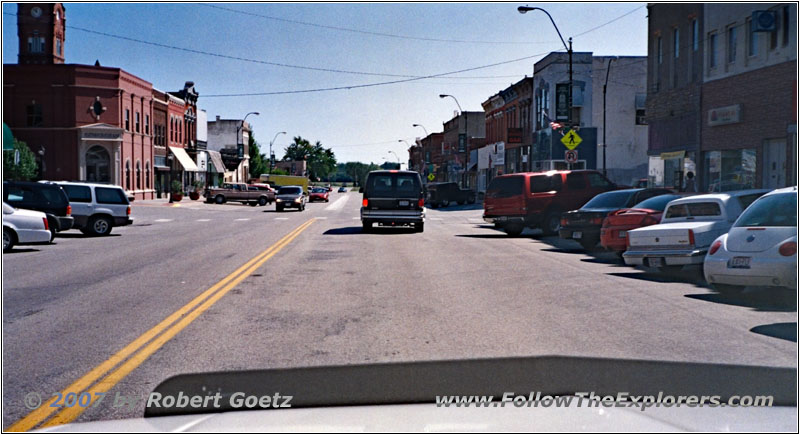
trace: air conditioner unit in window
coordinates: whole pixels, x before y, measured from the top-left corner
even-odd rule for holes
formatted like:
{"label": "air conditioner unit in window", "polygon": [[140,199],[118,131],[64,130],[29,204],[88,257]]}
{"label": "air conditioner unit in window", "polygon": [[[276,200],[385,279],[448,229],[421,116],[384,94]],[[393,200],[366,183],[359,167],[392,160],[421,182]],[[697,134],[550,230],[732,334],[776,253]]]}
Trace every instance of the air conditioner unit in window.
{"label": "air conditioner unit in window", "polygon": [[754,11],[751,18],[753,25],[753,32],[773,32],[777,30],[777,13],[774,11]]}

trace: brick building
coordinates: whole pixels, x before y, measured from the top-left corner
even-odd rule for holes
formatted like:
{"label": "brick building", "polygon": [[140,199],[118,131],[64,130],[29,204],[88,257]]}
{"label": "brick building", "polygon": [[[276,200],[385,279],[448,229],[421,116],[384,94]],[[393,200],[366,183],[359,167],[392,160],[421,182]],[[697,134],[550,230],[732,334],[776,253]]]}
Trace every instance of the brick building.
{"label": "brick building", "polygon": [[[500,173],[506,173],[525,172],[531,169],[529,157],[532,144],[532,89],[533,79],[529,77],[525,78],[494,95],[482,103],[485,114],[486,143],[496,148],[495,154],[501,152],[504,156],[494,156],[493,165],[501,168]],[[497,175],[496,168],[491,175]]]}
{"label": "brick building", "polygon": [[443,141],[443,133],[432,133],[417,141],[420,151],[423,166],[420,172],[427,183],[429,174],[434,174],[434,181],[445,181],[436,177],[438,170],[442,166],[444,146]]}
{"label": "brick building", "polygon": [[468,171],[470,152],[468,145],[472,138],[485,138],[485,116],[483,111],[466,111],[458,114],[453,118],[443,124],[441,164],[436,173],[437,181],[444,181],[457,182],[464,187],[474,188],[475,173]]}

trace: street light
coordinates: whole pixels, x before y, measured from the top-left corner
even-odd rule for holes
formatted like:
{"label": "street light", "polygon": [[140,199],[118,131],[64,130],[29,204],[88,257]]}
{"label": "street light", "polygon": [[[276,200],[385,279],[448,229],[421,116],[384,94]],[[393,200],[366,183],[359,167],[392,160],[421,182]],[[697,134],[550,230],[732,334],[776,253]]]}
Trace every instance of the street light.
{"label": "street light", "polygon": [[610,58],[608,63],[605,83],[603,89],[603,171],[603,175],[606,176],[606,150],[607,146],[606,141],[606,101],[607,87],[611,65],[611,61],[618,60],[618,56]]}
{"label": "street light", "polygon": [[[241,134],[243,129],[245,121],[249,115],[253,114],[259,117],[260,113],[258,112],[248,112],[242,120],[240,126],[237,130],[237,141],[238,149],[241,159],[244,155],[243,147],[244,149],[243,138]],[[238,144],[238,142],[241,138],[243,144]],[[238,173],[237,177],[238,178]]]}
{"label": "street light", "polygon": [[283,134],[287,134],[285,133],[287,132],[283,131],[282,132],[278,132],[270,142],[269,145],[269,150],[270,154],[269,156],[270,160],[269,171],[270,175],[272,171],[273,170],[274,160],[272,149],[274,141],[277,139],[278,135]]}
{"label": "street light", "polygon": [[524,14],[530,11],[539,10],[545,13],[549,18],[569,55],[569,77],[568,104],[569,108],[568,117],[568,122],[569,128],[572,128],[573,94],[573,65],[572,56],[573,52],[572,47],[572,38],[569,38],[569,46],[565,42],[551,15],[544,9],[536,7],[521,6],[517,8],[519,13]]}
{"label": "street light", "polygon": [[[393,154],[396,158],[399,166],[401,165],[400,159],[398,155],[394,151],[390,150],[388,152],[389,154]],[[406,142],[408,145],[408,142],[401,140],[402,142]]]}
{"label": "street light", "polygon": [[[466,187],[466,183],[467,151],[467,145],[466,141],[467,131],[467,119],[465,116],[464,121],[464,160],[462,164],[462,187]],[[447,97],[453,98],[457,105],[459,109],[459,115],[463,114],[463,111],[457,99],[453,95],[445,94],[439,94],[439,98],[443,99]],[[459,138],[459,149],[460,147],[460,136]]]}
{"label": "street light", "polygon": [[424,130],[426,138],[429,135],[426,128],[423,125],[419,124],[413,124],[412,127],[420,127]]}

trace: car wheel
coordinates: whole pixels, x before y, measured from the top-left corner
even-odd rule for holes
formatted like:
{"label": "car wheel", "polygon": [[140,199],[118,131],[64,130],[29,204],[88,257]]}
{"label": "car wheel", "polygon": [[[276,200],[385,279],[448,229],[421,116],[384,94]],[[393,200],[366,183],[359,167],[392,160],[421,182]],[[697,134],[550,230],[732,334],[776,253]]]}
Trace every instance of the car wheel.
{"label": "car wheel", "polygon": [[712,288],[716,291],[721,294],[728,295],[735,295],[740,293],[746,287],[742,286],[723,284],[711,284]]}
{"label": "car wheel", "polygon": [[99,217],[94,217],[89,220],[88,229],[92,235],[101,236],[105,236],[110,234],[112,227],[112,223],[109,218],[102,216],[97,216]]}
{"label": "car wheel", "polygon": [[16,236],[12,230],[4,227],[3,230],[3,252],[8,252],[12,249],[16,242]]}
{"label": "car wheel", "polygon": [[514,237],[518,236],[523,232],[524,228],[522,225],[517,225],[511,224],[513,225],[505,225],[504,230],[508,236]]}
{"label": "car wheel", "polygon": [[372,222],[364,221],[362,223],[362,232],[364,232],[366,233],[371,231],[373,227],[373,223]]}
{"label": "car wheel", "polygon": [[422,233],[424,230],[424,222],[419,222],[421,223],[416,223],[414,227],[415,231],[415,232]]}
{"label": "car wheel", "polygon": [[593,251],[596,246],[598,242],[598,240],[594,238],[588,238],[584,239],[581,239],[580,242],[581,246],[587,251]]}
{"label": "car wheel", "polygon": [[468,200],[469,205],[470,204],[474,204],[476,201],[476,200],[475,196],[470,196]]}
{"label": "car wheel", "polygon": [[247,204],[253,207],[254,207],[259,204],[255,201],[248,201]]}
{"label": "car wheel", "polygon": [[544,234],[549,236],[557,234],[560,226],[560,216],[561,212],[556,211],[552,211],[546,215],[544,220],[542,223],[541,228]]}
{"label": "car wheel", "polygon": [[282,204],[277,204],[276,206],[276,210],[277,212],[281,212],[285,209],[284,208]]}
{"label": "car wheel", "polygon": [[51,244],[54,240],[56,235],[56,230],[52,229],[50,231],[51,235],[50,240]]}
{"label": "car wheel", "polygon": [[441,206],[444,207],[448,207],[450,203],[449,204],[449,200],[444,200],[441,202]]}
{"label": "car wheel", "polygon": [[258,201],[258,205],[260,206],[264,206],[267,205],[268,201],[266,197],[260,197]]}
{"label": "car wheel", "polygon": [[459,204],[457,205],[462,205],[466,204],[466,201],[461,200],[457,202]]}
{"label": "car wheel", "polygon": [[217,195],[215,198],[216,205],[217,204],[221,204],[225,203],[225,197],[222,195]]}
{"label": "car wheel", "polygon": [[664,266],[658,267],[659,272],[663,274],[676,274],[682,271],[683,267],[684,266],[676,266],[672,265],[674,266]]}

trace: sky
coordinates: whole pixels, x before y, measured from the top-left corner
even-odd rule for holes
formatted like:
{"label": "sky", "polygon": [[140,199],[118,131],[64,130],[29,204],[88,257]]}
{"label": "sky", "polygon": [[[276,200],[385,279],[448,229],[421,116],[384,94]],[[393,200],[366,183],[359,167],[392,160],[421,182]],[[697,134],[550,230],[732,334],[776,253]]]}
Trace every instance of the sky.
{"label": "sky", "polygon": [[[116,66],[150,82],[161,91],[178,91],[186,81],[193,81],[200,95],[198,106],[208,112],[208,119],[240,119],[248,112],[260,112],[247,118],[264,153],[276,133],[286,131],[274,141],[277,159],[295,135],[334,149],[338,161],[396,162],[395,153],[405,162],[408,158],[407,143],[426,135],[420,123],[428,133],[441,132],[443,123],[452,118],[458,108],[452,98],[440,99],[439,94],[454,94],[464,111],[480,111],[485,100],[533,72],[533,64],[549,52],[565,50],[551,22],[541,10],[520,15],[516,7],[527,4],[548,10],[565,40],[573,36],[573,50],[601,55],[646,55],[646,3],[514,3],[149,3],[66,3],[66,63]],[[17,63],[16,4],[3,3],[3,63]],[[503,64],[444,76],[407,81],[411,78],[454,72],[498,63]],[[346,89],[311,92],[253,95],[338,87]],[[348,87],[400,80],[405,82],[357,88]]]}

